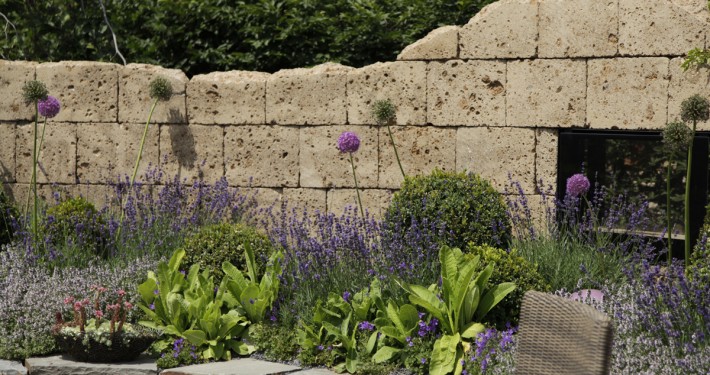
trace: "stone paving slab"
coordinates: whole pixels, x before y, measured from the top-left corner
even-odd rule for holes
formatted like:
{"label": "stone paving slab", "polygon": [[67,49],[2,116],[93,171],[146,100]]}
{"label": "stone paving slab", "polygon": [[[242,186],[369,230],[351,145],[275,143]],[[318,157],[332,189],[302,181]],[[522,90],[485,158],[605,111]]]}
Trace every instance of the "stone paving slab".
{"label": "stone paving slab", "polygon": [[[224,362],[217,362],[205,364],[195,365],[163,370],[159,375],[270,375],[292,373],[301,369],[300,367],[278,363],[264,361],[248,358],[240,358]],[[326,375],[326,373],[306,373],[306,375]]]}
{"label": "stone paving slab", "polygon": [[139,357],[137,360],[130,362],[110,364],[102,363],[87,363],[74,361],[71,357],[60,355],[54,355],[56,356],[28,358],[25,362],[29,375],[135,375],[153,375],[157,374],[157,367],[155,363],[155,359],[145,356]]}
{"label": "stone paving slab", "polygon": [[0,375],[27,375],[27,370],[19,361],[0,360]]}

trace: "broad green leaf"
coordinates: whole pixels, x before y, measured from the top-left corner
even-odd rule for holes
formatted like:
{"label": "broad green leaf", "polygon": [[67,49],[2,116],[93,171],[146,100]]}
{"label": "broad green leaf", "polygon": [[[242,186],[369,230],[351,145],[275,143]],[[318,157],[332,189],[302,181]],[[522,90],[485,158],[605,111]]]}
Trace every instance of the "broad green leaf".
{"label": "broad green leaf", "polygon": [[395,304],[390,300],[387,307],[387,315],[392,324],[395,326],[400,333],[404,333],[407,331],[404,326],[401,320],[400,321],[398,310]]}
{"label": "broad green leaf", "polygon": [[210,319],[200,319],[198,325],[201,329],[206,335],[208,339],[213,339],[217,337],[218,329],[217,325],[217,321]]}
{"label": "broad green leaf", "polygon": [[239,300],[246,313],[249,320],[254,323],[262,321],[266,308],[265,301],[258,299],[259,291],[258,287],[252,284],[242,291]]}
{"label": "broad green leaf", "polygon": [[431,362],[429,368],[429,375],[445,375],[453,372],[456,364],[457,350],[461,340],[459,334],[453,335],[444,335],[435,342],[431,354]]}
{"label": "broad green leaf", "polygon": [[515,284],[511,282],[506,282],[495,286],[489,289],[483,297],[482,297],[475,315],[478,320],[482,319],[489,311],[503,299],[516,288]]}
{"label": "broad green leaf", "polygon": [[179,267],[185,255],[185,251],[182,249],[178,249],[180,250],[175,251],[171,257],[171,258],[168,265],[168,269],[173,273],[179,271]]}
{"label": "broad green leaf", "polygon": [[245,250],[245,255],[247,267],[247,273],[249,278],[252,283],[257,283],[258,281],[256,273],[256,269],[255,258],[253,250],[248,240],[246,240],[243,242]]}
{"label": "broad green leaf", "polygon": [[405,332],[402,332],[407,334],[418,326],[419,318],[417,308],[409,304],[405,304],[399,308],[399,317],[402,323],[405,328]]}
{"label": "broad green leaf", "polygon": [[494,264],[491,263],[485,268],[479,274],[474,281],[477,286],[482,290],[488,290],[487,285],[488,281],[492,274],[494,270]]}
{"label": "broad green leaf", "polygon": [[138,291],[142,301],[146,305],[150,305],[154,301],[155,297],[154,291],[158,289],[155,279],[151,276],[152,272],[149,272],[148,279],[143,283],[138,286]]}
{"label": "broad green leaf", "polygon": [[228,340],[226,343],[227,347],[232,350],[239,355],[247,355],[252,353],[255,351],[255,347],[247,344],[242,341],[232,340]]}
{"label": "broad green leaf", "polygon": [[196,346],[200,346],[206,343],[207,339],[207,337],[206,333],[200,330],[187,330],[183,332],[183,336],[192,344]]}
{"label": "broad green leaf", "polygon": [[367,343],[366,347],[366,351],[368,354],[372,353],[374,349],[376,346],[378,338],[378,331],[374,331],[370,336]]}
{"label": "broad green leaf", "polygon": [[412,304],[422,307],[444,324],[448,324],[444,317],[446,314],[446,310],[445,306],[432,291],[418,285],[407,285],[406,288],[409,293],[408,298]]}
{"label": "broad green leaf", "polygon": [[373,355],[372,360],[376,363],[381,363],[389,361],[400,353],[402,349],[400,349],[388,346],[383,346]]}
{"label": "broad green leaf", "polygon": [[474,339],[478,334],[484,332],[486,327],[482,324],[477,322],[471,322],[465,327],[464,328],[462,334],[461,332],[461,337],[463,338],[470,339]]}
{"label": "broad green leaf", "polygon": [[397,329],[393,326],[382,326],[378,328],[378,329],[381,333],[402,343],[403,345],[406,344],[405,336]]}

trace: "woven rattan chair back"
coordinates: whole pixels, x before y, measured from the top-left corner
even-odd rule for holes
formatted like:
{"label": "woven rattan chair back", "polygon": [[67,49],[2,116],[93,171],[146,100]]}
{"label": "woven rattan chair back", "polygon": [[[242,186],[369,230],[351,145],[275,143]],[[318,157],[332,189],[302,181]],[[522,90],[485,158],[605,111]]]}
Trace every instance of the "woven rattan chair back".
{"label": "woven rattan chair back", "polygon": [[612,340],[612,321],[607,315],[585,304],[550,294],[533,291],[527,291],[524,296],[521,309],[516,360],[516,374],[533,375],[543,374],[558,375],[597,375],[608,374],[609,370]]}

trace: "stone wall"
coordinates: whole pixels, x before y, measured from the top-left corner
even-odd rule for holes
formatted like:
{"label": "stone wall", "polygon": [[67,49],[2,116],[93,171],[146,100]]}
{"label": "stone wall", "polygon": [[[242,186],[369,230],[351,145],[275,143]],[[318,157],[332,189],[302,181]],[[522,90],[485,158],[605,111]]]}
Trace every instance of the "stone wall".
{"label": "stone wall", "polygon": [[[284,70],[273,74],[239,71],[219,72],[187,78],[183,72],[150,65],[73,62],[43,63],[0,61],[0,177],[18,201],[25,199],[31,174],[32,111],[21,102],[22,82],[35,78],[47,83],[50,93],[59,98],[64,108],[48,125],[39,180],[46,193],[52,183],[99,200],[107,191],[106,182],[131,171],[150,104],[146,86],[153,77],[164,76],[170,80],[177,94],[167,103],[158,105],[143,156],[142,170],[163,161],[166,172],[191,180],[201,176],[211,182],[225,175],[233,187],[255,187],[266,201],[284,197],[315,209],[336,211],[355,202],[354,186],[348,159],[335,148],[338,135],[345,130],[355,131],[363,140],[355,158],[364,204],[378,213],[402,180],[385,128],[376,127],[369,106],[377,99],[391,99],[398,109],[393,133],[407,174],[426,173],[436,167],[448,170],[469,170],[483,175],[502,191],[510,172],[528,194],[536,194],[535,181],[555,182],[559,128],[658,130],[678,116],[680,101],[697,92],[710,97],[708,69],[682,72],[679,65],[688,49],[707,46],[710,15],[703,0],[502,0],[485,8],[465,25],[441,27],[403,50],[395,62],[378,63],[358,69],[330,63],[307,69]],[[703,123],[699,130],[710,130],[710,124]]]}

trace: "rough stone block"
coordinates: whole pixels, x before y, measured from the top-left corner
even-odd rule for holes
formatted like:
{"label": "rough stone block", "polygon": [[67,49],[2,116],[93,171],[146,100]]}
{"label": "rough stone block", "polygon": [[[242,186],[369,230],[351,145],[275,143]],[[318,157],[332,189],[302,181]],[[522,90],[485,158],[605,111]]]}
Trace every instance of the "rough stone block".
{"label": "rough stone block", "polygon": [[16,128],[15,124],[9,123],[0,123],[0,183],[9,183],[15,181],[15,150]]}
{"label": "rough stone block", "polygon": [[[670,60],[670,80],[668,98],[668,122],[680,120],[681,103],[692,95],[698,94],[706,98],[710,99],[710,68],[706,66],[702,67],[694,68],[684,71],[680,66],[684,59],[682,58],[678,58]],[[710,130],[710,121],[697,123],[697,130]]]}
{"label": "rough stone block", "polygon": [[316,211],[322,213],[326,213],[326,189],[290,188],[285,188],[283,191],[283,199],[286,199],[288,213],[295,209],[299,217],[301,217],[301,211],[306,210],[311,218]]}
{"label": "rough stone block", "polygon": [[116,122],[118,118],[118,73],[121,66],[111,63],[90,62],[82,61],[65,61],[54,63],[44,63],[37,65],[36,72],[37,79],[45,83],[51,95],[57,97],[62,107],[60,112],[53,120],[59,122]]}
{"label": "rough stone block", "polygon": [[376,124],[371,112],[371,106],[375,101],[389,99],[396,108],[396,125],[422,125],[426,123],[426,62],[399,61],[398,62],[378,63],[351,71],[348,75],[347,95],[348,99],[348,120],[350,124]]}
{"label": "rough stone block", "polygon": [[25,105],[22,95],[24,83],[31,80],[35,79],[35,69],[37,64],[33,62],[13,61],[0,60],[0,87],[2,87],[2,95],[0,95],[0,120],[32,120],[34,117],[34,110],[32,105]]}
{"label": "rough stone block", "polygon": [[208,183],[213,183],[224,176],[223,138],[223,128],[218,126],[184,125],[160,125],[160,148],[161,162],[166,162],[163,168],[166,175],[171,177],[178,176],[182,179],[186,178],[189,182],[201,179]]}
{"label": "rough stone block", "polygon": [[431,31],[428,35],[404,48],[401,53],[397,56],[397,60],[432,60],[455,59],[458,53],[458,26],[444,26]]}
{"label": "rough stone block", "polygon": [[[361,189],[360,193],[364,210],[368,212],[370,216],[380,219],[390,203],[393,191],[384,189]],[[328,212],[337,215],[343,214],[346,208],[353,210],[360,216],[359,206],[355,189],[330,189],[327,194],[327,200]]]}
{"label": "rough stone block", "polygon": [[430,124],[447,126],[456,125],[478,125],[505,126],[506,67],[505,62],[477,60],[464,61],[458,60],[452,60],[443,63],[435,62],[430,63],[427,78],[427,119]]}
{"label": "rough stone block", "polygon": [[668,76],[669,62],[668,58],[653,57],[649,58],[631,58],[597,59],[588,61],[587,116],[587,123],[591,128],[600,129],[661,129],[666,123],[669,78]]}
{"label": "rough stone block", "polygon": [[[422,175],[427,174],[436,168],[447,171],[455,170],[456,129],[451,128],[417,127],[412,126],[408,127],[395,126],[391,129],[404,171],[408,176]],[[396,189],[400,188],[403,179],[386,127],[380,128],[379,141],[380,158],[379,167],[379,188]]]}
{"label": "rough stone block", "polygon": [[154,99],[150,98],[150,82],[161,76],[170,82],[173,90],[173,95],[168,102],[159,101],[151,118],[151,123],[187,123],[186,108],[186,88],[189,78],[179,69],[168,69],[158,66],[143,64],[129,64],[120,69],[119,122],[146,123]]}
{"label": "rough stone block", "polygon": [[537,128],[536,133],[535,158],[535,183],[542,181],[543,186],[555,185],[557,180],[558,131],[554,129]]}
{"label": "rough stone block", "polygon": [[109,364],[103,363],[90,363],[73,361],[66,357],[61,355],[54,356],[31,358],[26,359],[25,364],[31,375],[54,375],[87,374],[122,375],[155,375],[157,371],[155,360],[149,357],[141,357],[131,362]]}
{"label": "rough stone block", "polygon": [[189,109],[188,115],[190,124],[266,124],[265,110],[266,94],[266,80],[270,76],[268,73],[241,71],[231,71],[229,72],[216,72],[204,75],[195,75],[190,81],[187,88],[187,105]]}
{"label": "rough stone block", "polygon": [[352,154],[360,188],[377,187],[378,139],[378,131],[377,127],[336,125],[325,127],[305,127],[300,129],[300,151],[299,155],[300,173],[300,187],[354,187],[354,182],[352,170],[348,154],[342,153],[337,149],[337,141],[342,132],[347,131],[355,132],[360,139],[360,146],[358,151]]}
{"label": "rough stone block", "polygon": [[[83,183],[107,183],[115,180],[119,177],[131,176],[134,168],[144,130],[146,124],[122,124],[108,123],[106,124],[94,124],[80,125],[81,131],[77,132],[78,143],[77,148],[77,179]],[[159,129],[157,124],[151,124],[148,129],[137,177],[137,181],[142,180],[142,176],[151,168],[155,168],[159,163]]]}
{"label": "rough stone block", "polygon": [[19,361],[0,360],[0,375],[27,375],[27,370]]}
{"label": "rough stone block", "polygon": [[97,209],[101,209],[105,207],[112,207],[116,208],[120,207],[116,190],[113,186],[101,184],[83,184],[79,185],[74,185],[74,195],[83,197],[94,205]]}
{"label": "rough stone block", "polygon": [[[46,204],[55,204],[65,198],[75,196],[76,185],[70,184],[53,184],[37,184],[37,190],[38,198]],[[11,192],[11,198],[22,212],[27,208],[27,212],[31,212],[33,206],[31,185],[28,183],[15,183],[8,186]]]}
{"label": "rough stone block", "polygon": [[346,85],[347,73],[354,68],[332,63],[325,63],[309,69],[292,69],[279,71],[268,77],[266,87],[266,119],[268,123],[286,125],[342,124],[346,123]]}
{"label": "rough stone block", "polygon": [[300,367],[280,363],[263,361],[250,358],[239,358],[233,360],[186,366],[177,368],[163,370],[160,374],[163,375],[210,375],[214,374],[231,375],[276,375],[292,373],[294,371],[300,370]]}
{"label": "rough stone block", "polygon": [[538,56],[542,58],[579,57],[593,57],[612,56],[616,55],[618,48],[618,0],[547,0],[539,3],[539,39]]}
{"label": "rough stone block", "polygon": [[507,64],[507,125],[520,127],[529,126],[584,126],[586,113],[586,64],[584,60],[540,59],[534,60],[512,61]]}
{"label": "rough stone block", "polygon": [[245,187],[237,188],[237,194],[246,196],[248,200],[252,199],[257,206],[257,210],[262,209],[266,209],[270,207],[274,210],[274,213],[280,209],[280,202],[282,201],[283,195],[282,189],[278,188],[267,188]]}
{"label": "rough stone block", "polygon": [[297,187],[299,178],[299,129],[295,127],[273,126],[225,126],[225,137],[224,141],[225,155],[225,167],[227,180],[232,184],[242,186]]}
{"label": "rough stone block", "polygon": [[538,0],[501,0],[485,7],[478,13],[465,25],[459,30],[459,58],[466,59],[509,58],[529,58],[535,56],[537,47],[538,29]]}
{"label": "rough stone block", "polygon": [[[71,184],[75,183],[76,153],[76,124],[51,122],[46,126],[44,141],[39,157],[39,165],[37,169],[37,183],[64,183]],[[16,140],[16,178],[18,182],[27,183],[31,181],[33,166],[34,124],[24,124],[17,127]],[[38,143],[41,136],[42,126],[41,123],[38,127]]]}
{"label": "rough stone block", "polygon": [[706,22],[701,22],[686,11],[678,7],[669,1],[653,1],[619,0],[619,54],[635,56],[662,56],[673,55],[680,56],[684,55],[693,48],[703,48],[705,44],[706,31],[710,25]]}
{"label": "rough stone block", "polygon": [[461,171],[469,171],[477,174],[486,179],[501,193],[505,191],[505,187],[509,184],[509,174],[513,181],[519,182],[525,194],[532,194],[535,190],[534,172],[535,158],[535,130],[518,128],[495,128],[477,127],[475,128],[459,128],[456,137],[456,170]]}

